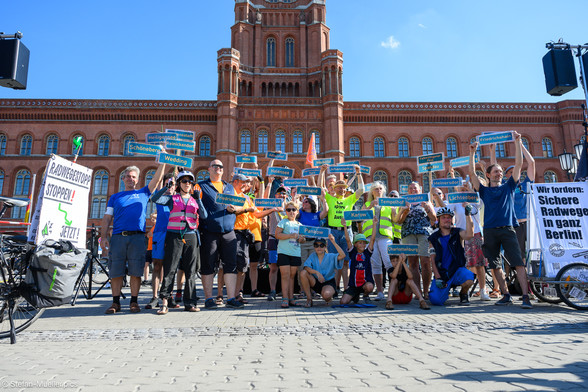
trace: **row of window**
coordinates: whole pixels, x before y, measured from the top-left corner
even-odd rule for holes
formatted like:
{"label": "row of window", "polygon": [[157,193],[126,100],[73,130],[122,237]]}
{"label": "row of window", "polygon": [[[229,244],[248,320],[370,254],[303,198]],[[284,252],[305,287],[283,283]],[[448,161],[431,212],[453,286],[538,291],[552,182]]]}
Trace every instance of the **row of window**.
{"label": "row of window", "polygon": [[[269,37],[266,41],[266,67],[276,67],[276,39],[273,37]],[[288,37],[285,41],[285,54],[284,63],[285,67],[294,67],[295,51],[295,43],[294,38]]]}
{"label": "row of window", "polygon": [[[296,154],[301,154],[305,152],[304,145],[303,131],[295,131],[292,135],[292,147],[291,151],[287,151],[286,138],[286,133],[280,130],[275,132],[274,137],[273,150],[275,151],[290,152]],[[252,133],[248,130],[244,130],[240,132],[240,152],[244,154],[248,154],[252,152]],[[257,153],[267,153],[270,146],[269,141],[268,131],[264,130],[257,131]],[[315,135],[315,144],[316,152],[320,154],[320,135],[318,131],[313,131],[310,133]]]}

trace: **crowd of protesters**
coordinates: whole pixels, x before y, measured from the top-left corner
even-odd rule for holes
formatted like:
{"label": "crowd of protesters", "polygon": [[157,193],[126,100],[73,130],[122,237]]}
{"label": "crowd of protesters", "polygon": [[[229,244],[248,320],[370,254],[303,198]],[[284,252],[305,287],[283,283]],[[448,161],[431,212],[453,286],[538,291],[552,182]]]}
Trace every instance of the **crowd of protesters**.
{"label": "crowd of protesters", "polygon": [[[277,300],[281,287],[281,307],[302,306],[311,308],[319,297],[330,306],[338,297],[340,306],[360,305],[360,296],[364,302],[385,301],[385,308],[391,310],[398,304],[408,304],[416,297],[422,310],[430,309],[430,305],[443,305],[451,295],[459,297],[459,305],[469,305],[472,295],[485,302],[497,297],[496,305],[507,305],[513,302],[504,274],[504,268],[514,269],[522,295],[521,308],[531,308],[524,262],[527,186],[535,177],[533,158],[522,145],[520,135],[514,131],[515,164],[505,170],[493,158],[487,168],[475,160],[478,143],[470,145],[469,175],[454,192],[479,192],[479,203],[448,203],[442,189],[431,187],[429,202],[406,203],[401,207],[380,206],[380,199],[400,196],[399,190],[388,190],[383,182],[375,181],[366,186],[359,165],[354,165],[355,172],[341,178],[327,174],[328,165],[321,166],[319,176],[309,177],[309,184],[322,189],[320,196],[302,195],[285,185],[280,177],[247,176],[233,168],[229,169],[218,159],[209,163],[209,178],[198,183],[190,171],[177,168],[165,175],[167,165],[161,164],[148,186],[138,189],[139,168],[132,166],[124,171],[125,190],[110,197],[102,225],[102,249],[108,253],[113,301],[106,314],[121,312],[120,293],[124,276],[129,274],[131,290],[130,312],[139,312],[138,296],[142,278],[145,284],[150,263],[153,296],[144,307],[163,315],[183,304],[185,312],[199,312],[198,297],[195,289],[198,273],[202,280],[205,310],[220,307],[242,308],[248,303],[243,294],[247,275],[251,297],[264,297],[269,301]],[[372,210],[371,219],[355,222],[345,220],[345,211]],[[417,254],[389,254],[388,244],[413,245]],[[299,233],[302,226],[330,229],[327,236],[310,236]],[[219,194],[241,197],[246,203],[237,206],[216,201]],[[264,208],[256,206],[256,198],[281,199],[278,207]],[[422,193],[422,185],[414,181],[407,186],[408,195]],[[156,204],[157,212],[147,219],[146,212],[148,200]],[[495,281],[493,292],[486,286],[487,270]],[[527,164],[526,178],[520,179],[524,160]],[[217,297],[213,294],[215,275],[217,279]],[[478,165],[483,169],[484,177],[477,175]],[[448,177],[456,176],[452,168]],[[147,232],[147,221],[153,227]],[[473,292],[474,281],[479,289]]]}

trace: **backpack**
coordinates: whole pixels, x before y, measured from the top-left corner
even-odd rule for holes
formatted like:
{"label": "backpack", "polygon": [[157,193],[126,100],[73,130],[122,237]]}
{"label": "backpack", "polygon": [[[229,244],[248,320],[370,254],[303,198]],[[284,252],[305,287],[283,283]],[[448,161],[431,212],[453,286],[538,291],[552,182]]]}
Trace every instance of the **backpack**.
{"label": "backpack", "polygon": [[76,248],[70,241],[59,240],[59,241],[48,240],[38,246],[30,253],[29,266],[21,290],[22,296],[32,305],[39,308],[44,308],[62,305],[70,302],[76,282],[85,263],[88,250]]}

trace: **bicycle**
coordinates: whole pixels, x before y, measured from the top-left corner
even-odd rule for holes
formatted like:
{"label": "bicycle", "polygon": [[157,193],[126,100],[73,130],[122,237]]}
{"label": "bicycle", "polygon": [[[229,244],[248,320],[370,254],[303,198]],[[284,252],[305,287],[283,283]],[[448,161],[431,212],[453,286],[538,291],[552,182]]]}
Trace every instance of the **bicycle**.
{"label": "bicycle", "polygon": [[[35,247],[27,243],[27,237],[22,235],[0,234],[0,339],[9,338],[12,345],[16,342],[16,334],[26,329],[42,315],[44,310],[29,303],[22,295],[21,286],[29,266],[29,256]],[[0,202],[4,202],[0,214],[1,219],[7,209],[13,207],[26,207],[30,201],[0,197]]]}

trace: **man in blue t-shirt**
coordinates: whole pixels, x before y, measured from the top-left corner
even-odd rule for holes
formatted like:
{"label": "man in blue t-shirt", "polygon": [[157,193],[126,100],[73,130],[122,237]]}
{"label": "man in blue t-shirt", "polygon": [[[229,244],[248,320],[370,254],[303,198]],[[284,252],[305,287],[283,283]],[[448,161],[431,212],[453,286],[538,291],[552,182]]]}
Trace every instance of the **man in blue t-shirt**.
{"label": "man in blue t-shirt", "polygon": [[[125,186],[125,190],[114,194],[109,199],[106,211],[101,224],[101,246],[109,251],[109,271],[113,301],[112,305],[106,310],[106,314],[113,314],[121,311],[120,296],[124,278],[128,271],[130,278],[131,293],[130,312],[135,313],[141,312],[138,303],[138,297],[145,260],[146,246],[145,230],[146,218],[146,209],[149,197],[161,181],[166,165],[161,164],[148,185],[137,190],[140,171],[136,166],[129,166],[123,171],[122,176]],[[111,223],[112,225],[112,237],[108,239]]]}
{"label": "man in blue t-shirt", "polygon": [[491,268],[495,270],[495,275],[504,298],[496,302],[496,305],[507,305],[513,303],[505,281],[501,263],[500,252],[502,246],[510,265],[516,269],[517,275],[523,294],[523,302],[521,307],[527,309],[532,307],[529,299],[527,277],[525,268],[515,230],[518,225],[515,213],[514,198],[515,190],[519,183],[522,164],[522,151],[521,136],[518,132],[514,132],[515,142],[515,164],[510,178],[502,185],[503,171],[499,164],[491,164],[485,171],[489,186],[485,186],[481,184],[475,171],[475,156],[478,145],[478,141],[470,145],[470,152],[469,173],[474,190],[478,191],[485,206],[484,223],[484,241],[483,250]]}

